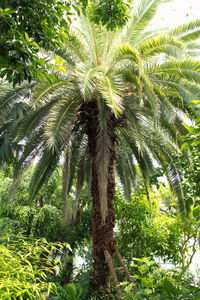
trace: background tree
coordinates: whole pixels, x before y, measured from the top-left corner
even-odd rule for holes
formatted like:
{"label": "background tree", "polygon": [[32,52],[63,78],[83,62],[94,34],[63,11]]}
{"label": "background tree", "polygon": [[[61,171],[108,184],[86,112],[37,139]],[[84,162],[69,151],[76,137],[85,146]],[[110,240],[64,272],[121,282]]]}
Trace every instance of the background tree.
{"label": "background tree", "polygon": [[68,28],[70,4],[69,1],[51,1],[47,0],[41,1],[33,1],[29,2],[25,1],[7,1],[2,0],[0,6],[0,58],[0,77],[4,77],[14,85],[19,84],[25,80],[30,81],[34,78],[44,69],[45,61],[39,54],[40,47],[46,50],[57,47],[62,45],[60,41],[61,37],[60,33]]}
{"label": "background tree", "polygon": [[14,85],[19,84],[24,81],[31,81],[39,75],[49,78],[48,73],[45,69],[47,62],[47,57],[45,54],[41,55],[42,50],[56,49],[62,46],[63,39],[67,39],[69,24],[72,22],[71,17],[75,14],[71,11],[74,9],[79,12],[81,9],[85,9],[89,6],[92,13],[92,17],[95,22],[106,24],[107,28],[112,29],[124,25],[128,17],[128,4],[121,0],[114,2],[109,0],[105,1],[98,1],[92,2],[83,0],[81,1],[72,1],[66,0],[62,1],[54,0],[42,0],[40,1],[34,0],[30,2],[24,1],[19,1],[1,0],[0,5],[0,77],[4,78]]}

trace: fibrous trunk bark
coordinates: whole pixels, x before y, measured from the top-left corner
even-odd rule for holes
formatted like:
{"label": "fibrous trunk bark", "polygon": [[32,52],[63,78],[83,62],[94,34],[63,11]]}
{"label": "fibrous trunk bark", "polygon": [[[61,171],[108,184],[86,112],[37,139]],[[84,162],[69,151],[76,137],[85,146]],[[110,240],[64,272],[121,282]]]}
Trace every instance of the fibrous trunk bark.
{"label": "fibrous trunk bark", "polygon": [[112,258],[115,251],[114,229],[115,213],[113,206],[113,202],[115,194],[114,162],[115,160],[115,148],[116,138],[114,128],[114,121],[111,115],[106,126],[108,126],[109,132],[110,142],[108,164],[108,172],[105,179],[107,184],[107,212],[105,220],[102,221],[101,205],[100,200],[100,191],[101,187],[99,184],[99,175],[97,163],[97,142],[99,130],[98,109],[97,103],[93,102],[87,104],[87,109],[92,110],[88,115],[87,131],[89,144],[89,148],[92,161],[91,170],[92,179],[91,184],[91,193],[93,201],[93,208],[92,219],[93,217],[92,232],[93,255],[94,263],[94,274],[92,282],[93,287],[97,290],[101,292],[103,290],[105,291],[108,285],[109,279],[109,268],[104,253],[106,249]]}

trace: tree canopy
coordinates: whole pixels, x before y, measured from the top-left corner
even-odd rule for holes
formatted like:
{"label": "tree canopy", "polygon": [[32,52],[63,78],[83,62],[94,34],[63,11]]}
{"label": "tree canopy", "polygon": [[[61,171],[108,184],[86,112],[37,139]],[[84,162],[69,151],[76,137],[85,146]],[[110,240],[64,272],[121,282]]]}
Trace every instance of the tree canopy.
{"label": "tree canopy", "polygon": [[[67,0],[61,1],[56,0],[26,1],[16,1],[2,0],[0,6],[0,77],[5,78],[14,85],[19,84],[24,81],[30,81],[35,78],[41,73],[45,73],[45,64],[49,61],[41,57],[41,48],[47,50],[61,47],[63,39],[67,39],[69,25],[71,22],[71,18],[74,14],[74,10],[80,13],[80,9],[86,9],[89,5],[91,12],[91,18],[97,23],[106,24],[107,28],[113,29],[119,26],[123,26],[127,20],[128,16],[128,6],[122,0],[114,2],[109,0],[92,2],[88,1],[71,1]],[[63,36],[64,31],[65,35]]]}

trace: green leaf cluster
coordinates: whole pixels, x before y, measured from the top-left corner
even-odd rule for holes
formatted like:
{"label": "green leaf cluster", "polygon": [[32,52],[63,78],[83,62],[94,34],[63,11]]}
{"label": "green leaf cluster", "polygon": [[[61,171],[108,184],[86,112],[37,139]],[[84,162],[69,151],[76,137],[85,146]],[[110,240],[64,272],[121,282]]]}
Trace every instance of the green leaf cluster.
{"label": "green leaf cluster", "polygon": [[44,65],[40,49],[42,48],[46,50],[57,47],[61,45],[61,38],[58,32],[58,30],[62,31],[68,29],[68,25],[70,21],[69,15],[70,5],[70,1],[44,0],[38,1],[34,0],[30,2],[24,1],[6,1],[2,0],[0,8],[0,77],[5,78],[14,85],[22,83],[24,81],[30,81],[36,77]]}
{"label": "green leaf cluster", "polygon": [[138,290],[133,296],[132,289],[132,284],[125,282],[121,284],[127,294],[123,299],[141,300],[146,299],[159,300],[166,299],[170,300],[181,299],[190,300],[188,299],[196,300],[200,296],[200,292],[198,283],[195,279],[194,275],[188,273],[182,276],[180,272],[176,270],[165,270],[158,265],[152,260],[147,257],[142,259],[134,258],[135,263],[132,265],[133,273],[133,277],[137,280],[138,284]]}
{"label": "green leaf cluster", "polygon": [[69,248],[69,245],[65,244],[65,245],[57,243],[49,243],[44,239],[33,241],[28,240],[20,235],[17,236],[10,234],[6,237],[1,238],[0,245],[0,294],[3,299],[37,299],[35,298],[45,299],[45,295],[48,295],[52,291],[56,292],[56,287],[54,283],[49,281],[48,275],[55,273],[58,267],[58,262],[51,257],[52,251],[61,253],[64,246]]}
{"label": "green leaf cluster", "polygon": [[169,261],[176,264],[180,263],[182,259],[181,254],[181,247],[183,240],[183,227],[179,224],[182,224],[181,219],[172,212],[164,210],[162,202],[169,197],[171,202],[175,201],[168,187],[160,187],[161,191],[149,193],[150,199],[148,200],[145,189],[141,189],[138,191],[133,193],[131,200],[127,202],[119,188],[116,193],[116,204],[115,204],[117,223],[116,237],[119,245],[120,251],[129,263],[134,255],[139,258],[150,256],[151,257],[155,256],[160,257],[165,261]]}

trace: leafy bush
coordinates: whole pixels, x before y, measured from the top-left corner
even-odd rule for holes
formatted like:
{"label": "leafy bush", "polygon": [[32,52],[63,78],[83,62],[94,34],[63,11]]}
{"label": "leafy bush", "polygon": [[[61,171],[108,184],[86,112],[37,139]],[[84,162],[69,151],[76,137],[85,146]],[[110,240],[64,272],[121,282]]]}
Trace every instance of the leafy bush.
{"label": "leafy bush", "polygon": [[[180,261],[180,245],[182,237],[182,230],[179,224],[177,218],[171,216],[171,214],[164,211],[160,202],[160,194],[151,192],[151,197],[150,204],[146,195],[146,191],[142,189],[133,193],[131,201],[127,202],[119,188],[116,192],[116,202],[115,206],[116,210],[117,227],[116,236],[121,254],[127,261],[131,262],[133,256],[139,257],[154,256],[173,261],[175,263]],[[167,188],[165,188],[165,194],[169,197]]]}
{"label": "leafy bush", "polygon": [[40,208],[38,212],[34,216],[31,230],[31,234],[34,236],[45,237],[50,240],[55,240],[56,237],[60,235],[62,220],[62,214],[60,210],[59,210],[55,207],[54,206],[45,204],[42,208]]}
{"label": "leafy bush", "polygon": [[64,287],[57,285],[58,296],[52,296],[51,299],[54,300],[81,300],[82,291],[81,287],[79,290],[74,283],[70,283],[72,284],[68,284]]}
{"label": "leafy bush", "polygon": [[[56,292],[56,285],[49,279],[51,275],[55,275],[59,266],[58,260],[52,258],[54,253],[62,253],[63,244],[57,243],[49,243],[44,239],[32,241],[24,239],[23,235],[15,236],[11,233],[6,237],[1,239],[0,248],[0,291],[1,299],[34,299],[38,298],[41,299],[45,294],[49,294],[50,290]],[[66,243],[65,246],[70,247]]]}
{"label": "leafy bush", "polygon": [[184,273],[184,276],[181,271],[173,270],[164,270],[157,264],[152,260],[148,258],[139,259],[135,258],[135,262],[132,266],[135,280],[137,280],[138,289],[137,293],[133,295],[133,284],[126,283],[125,281],[122,285],[126,294],[122,299],[137,300],[161,300],[165,299],[174,300],[180,299],[183,300],[194,300],[199,299],[200,295],[200,288],[199,284],[195,280],[194,275],[188,273]]}

